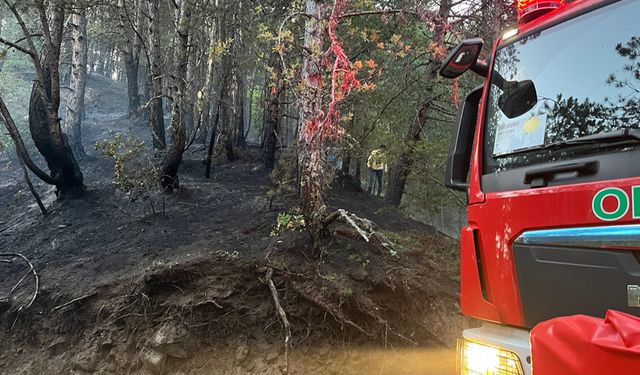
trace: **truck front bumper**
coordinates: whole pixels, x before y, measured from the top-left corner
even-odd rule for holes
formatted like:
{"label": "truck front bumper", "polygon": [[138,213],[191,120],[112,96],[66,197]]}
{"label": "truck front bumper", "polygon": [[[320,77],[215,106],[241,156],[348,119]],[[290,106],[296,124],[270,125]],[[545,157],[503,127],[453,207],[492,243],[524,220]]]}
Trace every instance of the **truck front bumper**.
{"label": "truck front bumper", "polygon": [[468,329],[463,332],[463,338],[458,342],[457,375],[531,375],[531,350],[529,338],[529,331],[511,327],[485,322],[480,328]]}

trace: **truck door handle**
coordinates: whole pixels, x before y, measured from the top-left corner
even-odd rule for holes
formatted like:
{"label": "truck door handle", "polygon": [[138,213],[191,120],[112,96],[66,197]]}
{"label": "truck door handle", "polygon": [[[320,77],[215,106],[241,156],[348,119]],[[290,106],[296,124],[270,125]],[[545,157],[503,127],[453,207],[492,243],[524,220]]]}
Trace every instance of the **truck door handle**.
{"label": "truck door handle", "polygon": [[553,180],[554,176],[561,173],[576,172],[578,176],[591,175],[595,174],[598,170],[599,162],[594,160],[595,161],[562,164],[549,167],[544,167],[527,171],[524,178],[524,184],[529,184],[533,188],[546,187],[549,181]]}

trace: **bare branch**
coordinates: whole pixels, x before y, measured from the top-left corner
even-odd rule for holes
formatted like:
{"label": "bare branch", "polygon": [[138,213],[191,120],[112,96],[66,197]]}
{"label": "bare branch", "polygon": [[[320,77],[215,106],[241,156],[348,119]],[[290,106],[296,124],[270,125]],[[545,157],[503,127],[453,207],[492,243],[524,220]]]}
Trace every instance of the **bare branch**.
{"label": "bare branch", "polygon": [[35,287],[34,293],[31,299],[27,305],[20,307],[19,311],[24,309],[28,309],[32,305],[36,298],[39,290],[39,278],[34,266],[24,255],[17,253],[0,253],[0,257],[5,258],[20,258],[29,265],[29,270],[25,274],[12,289],[7,297],[8,299],[12,295],[22,282],[28,274],[33,274],[34,277]]}
{"label": "bare branch", "polygon": [[28,168],[39,178],[48,184],[55,185],[56,181],[50,176],[36,165],[30,157],[27,149],[24,143],[17,127],[11,116],[1,96],[0,99],[0,120],[5,123],[5,125],[13,141],[16,148],[16,152],[21,161],[25,163]]}
{"label": "bare branch", "polygon": [[285,311],[282,307],[281,303],[279,298],[277,289],[272,279],[273,272],[273,268],[268,268],[266,275],[266,281],[270,289],[276,310],[281,321],[285,332],[284,347],[284,352],[285,362],[284,367],[282,370],[283,374],[286,375],[289,373],[289,356],[288,358],[289,351],[292,345],[291,344],[292,337],[291,332],[291,327]]}
{"label": "bare branch", "polygon": [[30,56],[33,58],[34,57],[31,51],[25,48],[20,46],[16,43],[20,42],[11,42],[4,39],[0,37],[0,43],[7,45],[9,47],[7,50],[12,48],[17,50]]}

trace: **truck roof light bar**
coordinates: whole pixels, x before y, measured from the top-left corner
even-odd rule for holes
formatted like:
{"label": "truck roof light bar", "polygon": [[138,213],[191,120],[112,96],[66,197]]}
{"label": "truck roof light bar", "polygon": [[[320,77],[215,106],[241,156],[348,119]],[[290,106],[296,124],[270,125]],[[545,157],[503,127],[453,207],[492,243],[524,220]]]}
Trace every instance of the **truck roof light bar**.
{"label": "truck roof light bar", "polygon": [[525,24],[553,10],[560,8],[565,4],[565,0],[516,0],[516,5],[518,13],[518,21],[520,25]]}

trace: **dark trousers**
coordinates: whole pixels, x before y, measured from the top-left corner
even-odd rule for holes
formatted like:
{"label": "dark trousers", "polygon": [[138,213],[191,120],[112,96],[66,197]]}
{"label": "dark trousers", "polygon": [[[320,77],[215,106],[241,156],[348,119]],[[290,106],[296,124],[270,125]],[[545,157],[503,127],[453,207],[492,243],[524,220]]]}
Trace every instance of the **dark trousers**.
{"label": "dark trousers", "polygon": [[370,168],[369,169],[369,176],[368,193],[370,194],[374,194],[376,185],[377,185],[378,189],[377,191],[377,195],[380,196],[382,192],[382,188],[383,170],[377,170]]}

